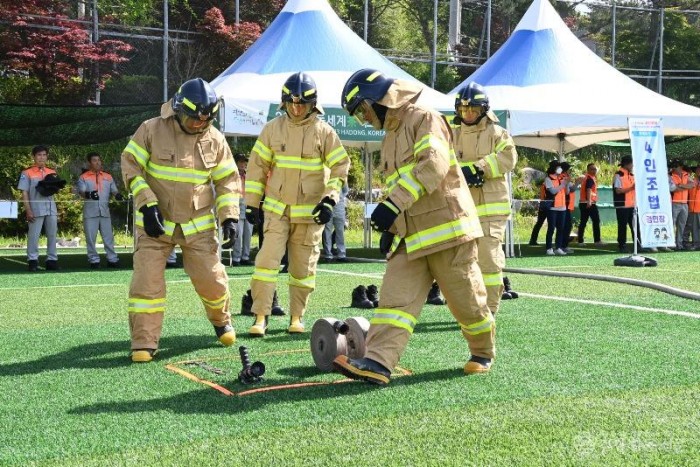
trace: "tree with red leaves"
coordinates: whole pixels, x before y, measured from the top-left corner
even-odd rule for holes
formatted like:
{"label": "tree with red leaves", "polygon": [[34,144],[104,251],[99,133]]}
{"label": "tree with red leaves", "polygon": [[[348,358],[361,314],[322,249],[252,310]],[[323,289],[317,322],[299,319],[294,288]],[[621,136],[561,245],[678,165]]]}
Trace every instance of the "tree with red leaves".
{"label": "tree with red leaves", "polygon": [[130,45],[118,40],[100,40],[93,43],[86,25],[69,20],[70,3],[66,0],[0,0],[0,20],[4,25],[0,32],[0,72],[6,75],[16,75],[42,87],[41,92],[35,92],[38,102],[30,103],[57,103],[86,104],[94,95],[96,89],[100,89],[111,75],[114,64],[128,61],[127,53],[132,49]]}

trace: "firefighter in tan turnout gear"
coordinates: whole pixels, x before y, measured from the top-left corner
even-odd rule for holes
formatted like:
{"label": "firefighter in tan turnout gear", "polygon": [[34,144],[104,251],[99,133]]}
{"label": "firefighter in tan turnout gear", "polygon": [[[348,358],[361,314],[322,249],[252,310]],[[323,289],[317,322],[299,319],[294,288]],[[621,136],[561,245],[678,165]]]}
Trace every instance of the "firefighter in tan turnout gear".
{"label": "firefighter in tan turnout gear", "polygon": [[303,317],[310,294],[315,288],[316,265],[320,254],[319,246],[324,225],[332,219],[334,205],[338,202],[340,191],[346,180],[350,162],[346,152],[333,128],[318,118],[322,111],[317,105],[317,92],[315,83],[309,75],[301,72],[290,76],[282,87],[281,109],[285,113],[268,122],[262,130],[251,152],[245,184],[246,217],[252,224],[257,224],[259,213],[258,205],[264,194],[264,242],[256,257],[251,284],[255,321],[249,332],[250,336],[261,337],[265,335],[279,271],[280,262],[287,247],[288,255],[290,314],[289,333],[300,333],[304,331]]}
{"label": "firefighter in tan turnout gear", "polygon": [[501,274],[505,264],[505,257],[502,245],[507,220],[511,212],[510,195],[506,174],[514,169],[517,159],[517,154],[514,143],[508,132],[497,124],[498,120],[495,114],[490,111],[488,96],[479,84],[471,82],[458,91],[455,102],[455,122],[461,124],[454,131],[454,144],[456,155],[468,185],[477,210],[484,236],[477,240],[479,264],[487,291],[487,301],[490,311],[495,314],[498,310],[501,299],[517,298],[517,293],[510,290],[510,282]]}
{"label": "firefighter in tan turnout gear", "polygon": [[137,239],[128,305],[132,352],[131,357],[134,362],[150,362],[158,347],[166,303],[164,272],[167,258],[175,245],[180,245],[184,260],[184,268],[201,300],[218,339],[225,346],[233,345],[236,337],[229,314],[228,277],[219,259],[216,220],[220,222],[229,249],[234,241],[239,214],[240,180],[232,154],[223,134],[211,126],[219,108],[219,102],[214,91],[206,81],[198,78],[184,82],[172,99],[161,107],[161,116],[143,122],[124,150],[121,165],[125,185],[133,192],[136,215]]}
{"label": "firefighter in tan turnout gear", "polygon": [[447,303],[469,345],[471,357],[463,369],[468,374],[488,372],[495,354],[495,323],[486,303],[486,292],[477,260],[476,239],[483,235],[475,207],[452,151],[450,126],[440,114],[414,104],[422,89],[411,83],[386,77],[379,71],[365,69],[354,73],[346,83],[341,96],[343,108],[361,123],[387,131],[381,146],[381,166],[386,176],[386,199],[376,207],[371,216],[372,227],[383,233],[380,248],[389,257],[378,304],[370,321],[365,358],[353,359],[341,354],[334,361],[335,367],[346,376],[382,385],[389,382],[391,371],[398,362],[416,325],[428,291],[435,279],[444,293]]}

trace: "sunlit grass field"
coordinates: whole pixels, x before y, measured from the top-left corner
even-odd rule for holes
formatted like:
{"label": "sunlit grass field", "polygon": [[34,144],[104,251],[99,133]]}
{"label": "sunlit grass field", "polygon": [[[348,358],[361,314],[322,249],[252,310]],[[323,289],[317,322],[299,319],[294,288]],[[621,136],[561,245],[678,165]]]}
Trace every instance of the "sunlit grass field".
{"label": "sunlit grass field", "polygon": [[[508,273],[521,298],[503,302],[497,318],[497,358],[490,374],[465,377],[462,368],[470,353],[447,307],[426,305],[399,366],[412,374],[395,376],[385,389],[352,381],[316,370],[310,351],[309,334],[286,335],[287,318],[274,317],[264,340],[246,337],[251,318],[234,316],[238,340],[232,349],[220,346],[183,269],[167,270],[168,303],[160,352],[151,364],[132,365],[128,359],[129,341],[126,308],[131,259],[125,249],[121,256],[124,270],[88,270],[83,250],[60,250],[61,272],[27,273],[23,250],[0,253],[0,465],[455,465],[696,465],[700,456],[700,310],[698,302],[640,287],[597,281]],[[700,292],[700,252],[659,253],[657,268],[622,268],[611,265],[619,255],[614,245],[602,248],[574,246],[573,256],[544,257],[542,247],[515,248],[520,257],[508,259],[507,268],[573,271],[646,280]],[[319,264],[317,283],[306,317],[307,329],[319,318],[371,317],[371,311],[349,308],[351,292],[358,284],[382,284],[384,265],[380,263]],[[253,359],[264,362],[268,370],[261,385],[244,386],[236,379],[241,367],[237,345],[247,345]],[[234,315],[240,310],[240,298],[249,286],[252,267],[228,268]],[[247,389],[321,381],[329,384],[251,393]],[[281,273],[278,285],[282,306],[288,306],[287,276]],[[373,252],[352,249],[348,256],[376,256]],[[199,382],[167,369],[166,364],[198,378]],[[201,381],[227,389],[229,396]]]}

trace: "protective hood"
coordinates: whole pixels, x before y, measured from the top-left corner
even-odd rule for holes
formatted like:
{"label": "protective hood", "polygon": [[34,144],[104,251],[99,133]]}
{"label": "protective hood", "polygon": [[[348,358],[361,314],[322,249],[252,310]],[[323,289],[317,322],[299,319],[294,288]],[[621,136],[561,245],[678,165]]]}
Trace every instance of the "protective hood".
{"label": "protective hood", "polygon": [[395,79],[385,94],[377,103],[391,109],[399,108],[408,103],[415,103],[418,99],[423,89],[421,86],[415,83],[399,79]]}
{"label": "protective hood", "polygon": [[170,117],[174,117],[176,114],[172,107],[172,98],[169,100],[161,106],[160,113],[161,118],[166,119]]}

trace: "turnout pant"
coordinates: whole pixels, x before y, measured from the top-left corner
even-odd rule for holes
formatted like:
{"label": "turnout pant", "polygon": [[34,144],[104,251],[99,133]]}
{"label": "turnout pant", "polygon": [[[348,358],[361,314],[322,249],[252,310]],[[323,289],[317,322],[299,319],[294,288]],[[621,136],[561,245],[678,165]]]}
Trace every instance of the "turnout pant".
{"label": "turnout pant", "polygon": [[28,261],[34,260],[38,260],[39,256],[39,239],[43,226],[47,241],[47,260],[57,260],[56,240],[57,234],[57,217],[54,215],[49,215],[45,216],[36,216],[33,221],[28,224],[28,232],[27,257]]}
{"label": "turnout pant", "polygon": [[148,236],[139,227],[136,232],[138,236],[137,246],[133,257],[133,272],[129,295],[128,308],[132,350],[143,349],[157,349],[161,333],[166,301],[166,290],[164,274],[166,260],[176,244],[181,246],[185,271],[192,283],[203,304],[209,321],[215,326],[224,326],[230,324],[228,279],[225,268],[219,259],[217,242],[214,229],[185,237],[178,224],[172,237],[164,236],[153,238]]}
{"label": "turnout pant", "polygon": [[102,238],[107,259],[110,262],[115,262],[119,260],[114,248],[114,236],[110,217],[92,217],[88,218],[84,217],[83,220],[84,231],[86,239],[88,261],[91,263],[99,263],[100,259],[96,247],[96,241],[98,230]]}
{"label": "turnout pant", "polygon": [[323,226],[309,223],[291,223],[288,217],[279,217],[266,212],[264,223],[264,236],[265,240],[255,259],[255,267],[251,282],[251,292],[253,300],[252,312],[257,315],[270,315],[272,303],[281,261],[286,249],[288,253],[290,315],[294,317],[302,317],[305,312],[310,294],[315,288],[316,267],[320,254],[320,244]]}
{"label": "turnout pant", "polygon": [[494,314],[498,311],[504,287],[502,270],[505,266],[505,255],[503,250],[501,241],[505,232],[506,220],[499,220],[495,221],[482,221],[481,226],[485,236],[476,240],[478,247],[478,261],[486,289],[488,309]]}
{"label": "turnout pant", "polygon": [[409,261],[403,241],[388,262],[381,289],[379,307],[375,309],[368,332],[366,357],[376,361],[392,370],[398,362],[416,325],[431,285],[435,279],[447,301],[447,305],[455,318],[467,342],[472,355],[488,358],[495,358],[495,322],[486,302],[486,291],[477,260],[477,241],[470,241],[426,256]]}
{"label": "turnout pant", "polygon": [[579,203],[579,207],[581,214],[581,220],[578,228],[577,239],[579,243],[583,243],[585,230],[587,223],[590,217],[593,231],[593,238],[594,242],[601,242],[600,219],[598,208],[596,204],[591,204],[590,208],[586,203]]}

